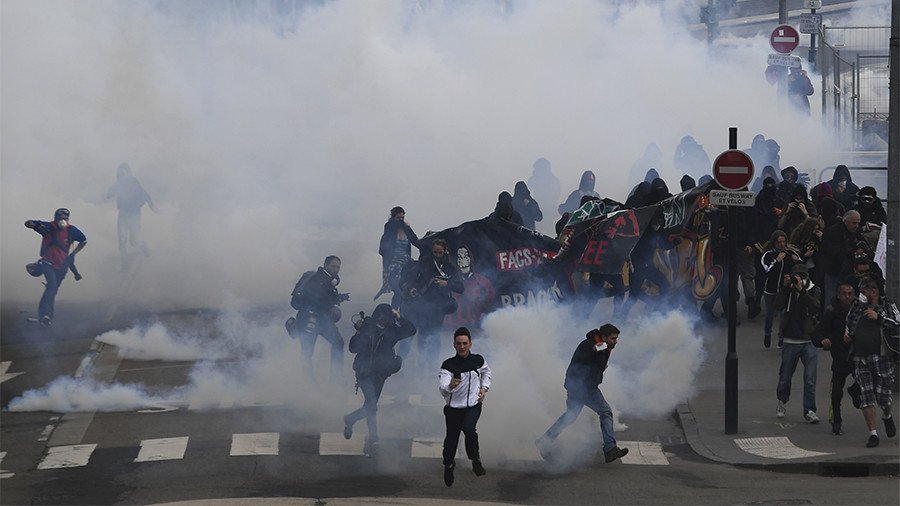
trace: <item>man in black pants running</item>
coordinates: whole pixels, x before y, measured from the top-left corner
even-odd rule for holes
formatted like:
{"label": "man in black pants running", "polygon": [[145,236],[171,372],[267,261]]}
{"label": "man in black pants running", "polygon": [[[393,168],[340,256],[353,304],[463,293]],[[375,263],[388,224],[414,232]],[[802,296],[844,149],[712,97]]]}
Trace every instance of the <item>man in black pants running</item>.
{"label": "man in black pants running", "polygon": [[446,432],[443,449],[444,479],[446,486],[452,486],[454,479],[455,457],[461,431],[465,433],[465,446],[467,457],[471,460],[474,473],[479,477],[486,473],[480,459],[478,440],[476,425],[481,413],[483,400],[491,385],[491,370],[481,355],[471,354],[471,332],[463,326],[454,331],[454,345],[457,355],[444,361],[439,372],[440,382],[440,391],[446,402],[444,409]]}

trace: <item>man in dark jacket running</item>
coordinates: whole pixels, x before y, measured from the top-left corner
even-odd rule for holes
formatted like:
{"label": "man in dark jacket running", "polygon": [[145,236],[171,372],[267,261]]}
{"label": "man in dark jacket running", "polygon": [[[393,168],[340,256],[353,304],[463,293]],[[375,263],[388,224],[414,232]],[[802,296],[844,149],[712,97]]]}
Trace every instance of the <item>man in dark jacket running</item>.
{"label": "man in dark jacket running", "polygon": [[356,376],[357,387],[362,390],[364,398],[362,407],[344,416],[344,437],[349,440],[352,436],[353,425],[363,418],[367,418],[368,436],[365,447],[365,453],[370,456],[376,456],[378,447],[377,406],[386,379],[399,371],[403,361],[395,354],[395,346],[398,342],[415,334],[416,329],[410,321],[400,316],[399,311],[393,310],[389,304],[380,304],[374,310],[371,317],[364,319],[359,329],[349,342],[349,351],[356,354],[353,365]]}
{"label": "man in dark jacket running", "polygon": [[577,346],[566,372],[564,386],[567,392],[566,411],[557,420],[535,443],[545,459],[549,457],[551,444],[565,428],[572,424],[585,406],[596,412],[599,416],[601,426],[605,459],[608,464],[628,454],[628,448],[618,448],[615,437],[612,411],[599,388],[612,351],[616,345],[620,332],[614,325],[608,323],[588,332],[585,339]]}
{"label": "man in dark jacket running", "polygon": [[[841,403],[846,380],[853,372],[853,366],[850,355],[851,351],[849,345],[843,341],[843,335],[846,328],[846,318],[854,299],[855,292],[853,286],[848,282],[841,282],[837,291],[837,295],[827,307],[816,329],[813,339],[814,344],[830,351],[832,359],[831,372],[831,384],[829,419],[832,425],[832,433],[837,436],[842,433]],[[856,397],[853,402],[858,405],[860,399]],[[855,386],[851,386],[848,391],[853,392]]]}

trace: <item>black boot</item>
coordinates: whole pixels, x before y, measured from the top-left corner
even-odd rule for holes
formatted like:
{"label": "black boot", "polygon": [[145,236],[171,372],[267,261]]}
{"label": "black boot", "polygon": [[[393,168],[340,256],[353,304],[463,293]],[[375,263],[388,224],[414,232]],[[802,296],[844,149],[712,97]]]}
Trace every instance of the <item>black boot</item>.
{"label": "black boot", "polygon": [[454,476],[453,471],[455,466],[455,462],[448,465],[444,465],[444,480],[445,484],[449,487],[453,485],[454,480]]}

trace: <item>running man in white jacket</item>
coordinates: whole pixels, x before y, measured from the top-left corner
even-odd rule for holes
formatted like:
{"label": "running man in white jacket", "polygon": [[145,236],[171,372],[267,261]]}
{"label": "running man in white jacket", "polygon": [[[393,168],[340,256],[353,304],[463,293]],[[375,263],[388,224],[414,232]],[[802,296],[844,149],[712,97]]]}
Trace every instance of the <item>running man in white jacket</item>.
{"label": "running man in white jacket", "polygon": [[465,433],[465,446],[467,457],[471,460],[474,473],[479,477],[486,473],[480,459],[476,424],[481,415],[482,403],[491,385],[491,371],[482,355],[469,353],[472,344],[470,331],[465,327],[460,327],[454,333],[454,348],[458,354],[444,361],[439,372],[440,384],[440,391],[446,402],[444,409],[446,432],[443,449],[444,479],[447,486],[452,486],[454,479],[455,456],[461,431]]}

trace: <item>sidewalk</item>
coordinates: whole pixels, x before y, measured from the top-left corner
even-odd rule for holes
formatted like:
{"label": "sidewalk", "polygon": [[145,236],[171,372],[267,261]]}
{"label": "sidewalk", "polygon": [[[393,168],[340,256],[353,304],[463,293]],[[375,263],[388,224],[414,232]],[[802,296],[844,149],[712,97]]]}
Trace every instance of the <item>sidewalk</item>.
{"label": "sidewalk", "polygon": [[[785,419],[775,417],[775,391],[780,363],[780,351],[773,341],[771,349],[763,348],[763,314],[748,322],[744,305],[738,306],[740,324],[737,328],[738,377],[738,430],[736,434],[725,435],[724,367],[727,344],[727,326],[725,322],[697,327],[705,336],[707,357],[698,374],[697,380],[698,392],[686,403],[679,405],[677,413],[687,441],[695,452],[704,457],[719,462],[774,471],[843,476],[900,475],[900,435],[888,440],[877,407],[880,444],[877,448],[865,448],[868,433],[861,411],[854,408],[846,391],[842,403],[843,435],[832,435],[828,416],[830,399],[831,357],[827,350],[819,350],[816,398],[817,412],[821,420],[818,424],[806,424],[802,412],[802,364],[798,364],[792,383],[792,391]],[[899,420],[897,398],[894,394],[894,417]]]}

